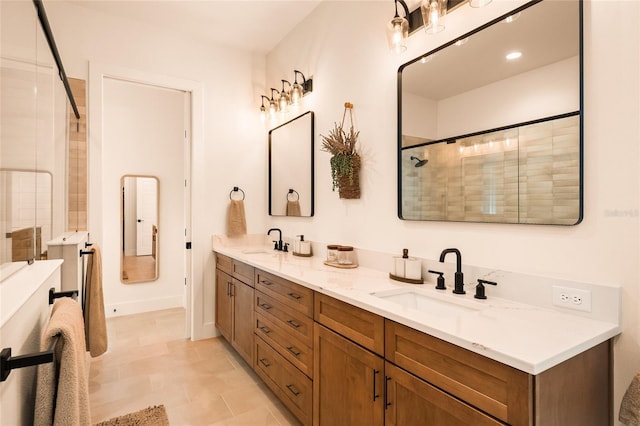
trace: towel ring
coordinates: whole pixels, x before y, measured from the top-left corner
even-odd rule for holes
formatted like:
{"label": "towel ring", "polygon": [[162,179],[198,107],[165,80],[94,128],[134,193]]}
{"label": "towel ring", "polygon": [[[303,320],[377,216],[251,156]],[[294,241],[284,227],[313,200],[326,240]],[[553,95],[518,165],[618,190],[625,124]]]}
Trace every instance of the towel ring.
{"label": "towel ring", "polygon": [[238,187],[233,187],[233,188],[229,195],[230,200],[233,200],[232,196],[233,192],[242,192],[242,200],[246,199],[245,198],[245,192],[241,189]]}
{"label": "towel ring", "polygon": [[[298,201],[300,197],[298,192],[293,189],[289,189],[287,195],[287,201]],[[294,192],[297,196],[298,197],[294,200],[290,200],[289,197],[290,194],[293,194]]]}

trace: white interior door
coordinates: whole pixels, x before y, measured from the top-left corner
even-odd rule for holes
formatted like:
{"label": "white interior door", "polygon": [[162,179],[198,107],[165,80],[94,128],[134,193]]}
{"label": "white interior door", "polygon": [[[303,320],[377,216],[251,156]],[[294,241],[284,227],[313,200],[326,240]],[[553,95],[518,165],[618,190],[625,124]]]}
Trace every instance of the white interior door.
{"label": "white interior door", "polygon": [[157,190],[156,179],[152,178],[139,178],[136,179],[137,189],[136,193],[137,197],[136,203],[137,209],[137,233],[136,256],[142,256],[151,255],[153,244],[153,229],[157,224]]}

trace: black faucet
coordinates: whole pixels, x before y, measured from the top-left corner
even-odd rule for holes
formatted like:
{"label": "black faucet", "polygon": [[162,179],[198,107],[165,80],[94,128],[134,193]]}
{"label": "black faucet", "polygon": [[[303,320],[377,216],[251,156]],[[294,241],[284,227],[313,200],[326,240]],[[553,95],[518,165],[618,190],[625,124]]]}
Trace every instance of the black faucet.
{"label": "black faucet", "polygon": [[444,263],[445,256],[449,253],[456,253],[456,271],[454,275],[455,279],[455,283],[453,293],[458,294],[465,294],[463,286],[464,286],[462,269],[461,254],[459,250],[454,248],[449,248],[442,251],[439,261]]}
{"label": "black faucet", "polygon": [[275,243],[274,248],[274,250],[282,251],[283,250],[282,231],[278,228],[270,228],[267,233],[269,236],[272,231],[278,231],[279,235],[279,239],[276,241],[272,241]]}

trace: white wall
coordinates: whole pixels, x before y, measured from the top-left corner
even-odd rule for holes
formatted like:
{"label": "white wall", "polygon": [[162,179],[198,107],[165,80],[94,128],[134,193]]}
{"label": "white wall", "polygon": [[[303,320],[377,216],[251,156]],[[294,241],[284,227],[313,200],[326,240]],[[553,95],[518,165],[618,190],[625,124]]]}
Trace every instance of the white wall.
{"label": "white wall", "polygon": [[[88,80],[90,63],[111,67],[119,67],[150,74],[189,80],[202,87],[202,95],[195,100],[194,113],[199,113],[200,128],[191,129],[196,140],[192,149],[192,223],[193,295],[199,306],[193,313],[195,323],[205,324],[204,328],[192,336],[197,338],[213,334],[214,264],[211,252],[210,235],[225,233],[226,208],[229,202],[229,193],[233,186],[240,186],[246,193],[245,203],[248,231],[252,233],[266,232],[267,198],[265,180],[267,173],[267,144],[258,115],[259,97],[254,96],[255,91],[264,93],[264,57],[213,45],[162,29],[145,25],[138,22],[105,14],[74,4],[63,2],[48,2],[46,8],[68,76]],[[100,178],[110,164],[103,161],[100,129],[88,128],[91,164],[89,172],[92,180],[89,189],[90,210],[89,225],[92,241],[102,244],[106,230],[103,224]],[[118,253],[106,253],[102,256],[118,256]],[[105,295],[105,303],[109,304],[113,301]],[[90,119],[93,113],[91,107],[88,112]]]}
{"label": "white wall", "polygon": [[273,84],[296,68],[314,77],[314,92],[306,107],[316,112],[316,138],[328,132],[341,117],[343,102],[354,102],[363,155],[362,196],[361,200],[341,200],[331,191],[329,154],[316,149],[316,216],[311,220],[272,218],[269,224],[281,227],[287,236],[303,233],[310,240],[348,244],[380,251],[399,253],[406,246],[415,256],[435,259],[445,247],[457,247],[463,252],[463,263],[524,273],[596,283],[621,285],[623,289],[623,334],[614,341],[615,416],[623,393],[640,364],[640,334],[638,330],[639,238],[638,226],[640,78],[640,2],[588,0],[584,4],[585,44],[585,82],[584,197],[585,217],[582,223],[572,227],[401,221],[396,217],[397,181],[396,158],[396,74],[398,66],[510,10],[523,2],[494,0],[489,7],[476,11],[464,6],[448,17],[447,30],[431,38],[420,32],[410,37],[408,51],[398,57],[389,52],[385,37],[385,24],[394,14],[392,2],[324,2],[267,57],[267,84]]}

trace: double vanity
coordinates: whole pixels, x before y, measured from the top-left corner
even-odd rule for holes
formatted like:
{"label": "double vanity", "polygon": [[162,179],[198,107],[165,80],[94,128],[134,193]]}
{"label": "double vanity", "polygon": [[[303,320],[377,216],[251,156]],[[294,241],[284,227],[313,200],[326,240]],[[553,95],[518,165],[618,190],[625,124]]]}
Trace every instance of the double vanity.
{"label": "double vanity", "polygon": [[495,287],[487,288],[488,300],[477,300],[470,289],[475,277],[466,279],[467,295],[453,294],[453,280],[447,283],[447,291],[436,290],[434,282],[421,285],[404,284],[389,279],[389,274],[362,263],[357,269],[340,269],[325,265],[322,256],[299,257],[272,249],[265,245],[223,243],[214,237],[216,268],[216,327],[268,386],[303,424],[434,425],[610,425],[612,417],[612,338],[621,332],[619,322],[493,297]]}

